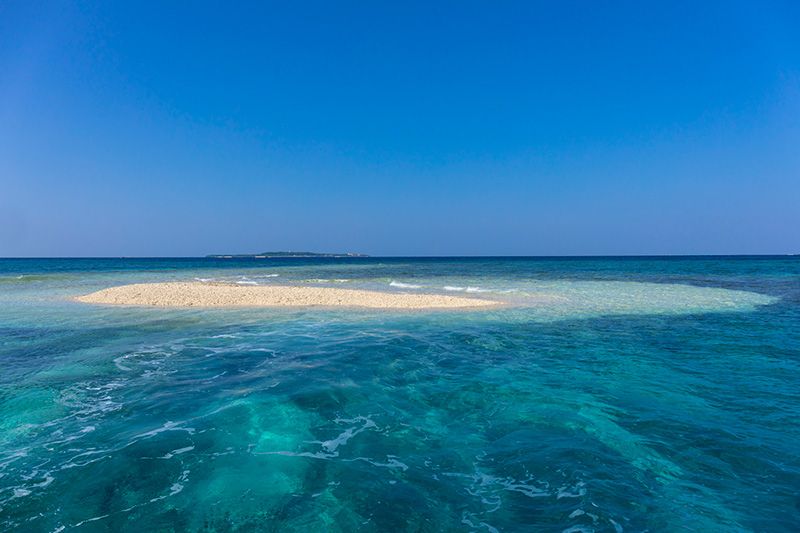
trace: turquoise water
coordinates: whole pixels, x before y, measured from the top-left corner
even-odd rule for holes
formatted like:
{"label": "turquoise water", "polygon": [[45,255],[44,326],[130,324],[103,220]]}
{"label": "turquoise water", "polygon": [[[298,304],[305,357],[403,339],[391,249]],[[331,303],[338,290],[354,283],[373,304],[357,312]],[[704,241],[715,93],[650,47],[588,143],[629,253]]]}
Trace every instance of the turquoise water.
{"label": "turquoise water", "polygon": [[[800,517],[800,258],[204,260],[0,260],[0,531],[675,531],[798,531]],[[505,309],[447,313],[253,309],[179,310],[98,307],[70,302],[70,297],[115,284],[199,278],[246,284],[302,284],[471,295],[509,301]]]}

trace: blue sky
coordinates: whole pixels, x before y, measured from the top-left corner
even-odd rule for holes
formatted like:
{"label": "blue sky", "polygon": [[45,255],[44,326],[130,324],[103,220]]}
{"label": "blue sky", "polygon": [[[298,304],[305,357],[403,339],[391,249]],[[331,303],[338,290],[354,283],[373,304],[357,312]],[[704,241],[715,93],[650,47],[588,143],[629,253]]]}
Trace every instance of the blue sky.
{"label": "blue sky", "polygon": [[529,255],[751,253],[800,253],[800,4],[793,2],[421,2],[285,2],[281,3],[51,2],[5,2],[0,10],[0,256],[164,256],[285,250],[356,251],[378,255]]}

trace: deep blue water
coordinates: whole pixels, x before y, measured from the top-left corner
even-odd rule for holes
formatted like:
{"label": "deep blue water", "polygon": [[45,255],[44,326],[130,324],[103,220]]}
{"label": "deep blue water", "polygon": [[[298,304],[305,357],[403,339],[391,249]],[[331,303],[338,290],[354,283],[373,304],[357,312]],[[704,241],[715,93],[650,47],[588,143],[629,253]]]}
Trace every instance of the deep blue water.
{"label": "deep blue water", "polygon": [[[798,531],[800,523],[800,257],[698,258],[516,258],[264,260],[156,259],[0,259],[0,531],[668,531]],[[391,312],[297,309],[151,309],[93,306],[71,302],[71,297],[116,284],[194,278],[249,284],[285,283],[460,294],[508,300],[509,308],[463,312]]]}

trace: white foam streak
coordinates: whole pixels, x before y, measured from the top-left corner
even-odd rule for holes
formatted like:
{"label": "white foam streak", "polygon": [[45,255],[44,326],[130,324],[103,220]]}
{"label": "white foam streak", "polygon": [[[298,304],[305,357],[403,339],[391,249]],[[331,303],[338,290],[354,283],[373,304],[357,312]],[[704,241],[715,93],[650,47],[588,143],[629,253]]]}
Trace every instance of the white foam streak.
{"label": "white foam streak", "polygon": [[183,422],[178,423],[170,421],[164,423],[162,427],[134,436],[132,440],[137,440],[150,438],[158,434],[168,431],[184,431],[192,434],[196,429],[188,427],[181,427],[179,424]]}
{"label": "white foam streak", "polygon": [[455,286],[447,285],[443,287],[443,290],[447,291],[458,292],[477,293],[492,292],[488,289],[485,289],[480,287],[472,286]]}
{"label": "white foam streak", "polygon": [[321,443],[322,447],[326,452],[331,453],[336,452],[338,447],[346,444],[354,436],[370,428],[376,427],[376,424],[370,419],[361,416],[359,419],[349,420],[340,420],[347,422],[360,421],[364,422],[363,426],[359,428],[355,427],[349,428],[333,439]]}
{"label": "white foam streak", "polygon": [[407,283],[399,282],[392,280],[389,284],[390,286],[398,288],[409,289],[419,289],[423,287],[420,285],[411,284]]}

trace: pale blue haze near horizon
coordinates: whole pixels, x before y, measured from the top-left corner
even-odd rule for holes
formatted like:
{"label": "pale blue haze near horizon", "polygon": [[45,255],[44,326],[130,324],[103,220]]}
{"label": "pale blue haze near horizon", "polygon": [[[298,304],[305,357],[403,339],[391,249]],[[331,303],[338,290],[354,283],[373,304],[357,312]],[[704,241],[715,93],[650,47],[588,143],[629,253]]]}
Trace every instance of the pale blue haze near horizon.
{"label": "pale blue haze near horizon", "polygon": [[0,1],[0,256],[184,256],[290,249],[358,252],[379,255],[742,254],[800,253],[800,4],[794,2],[438,3],[295,3],[289,4],[24,2]]}

